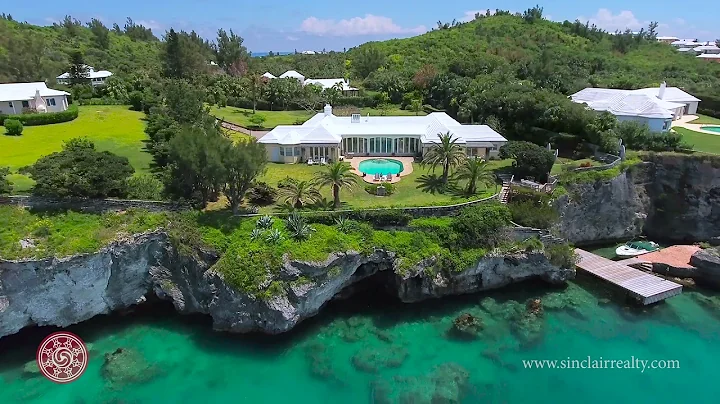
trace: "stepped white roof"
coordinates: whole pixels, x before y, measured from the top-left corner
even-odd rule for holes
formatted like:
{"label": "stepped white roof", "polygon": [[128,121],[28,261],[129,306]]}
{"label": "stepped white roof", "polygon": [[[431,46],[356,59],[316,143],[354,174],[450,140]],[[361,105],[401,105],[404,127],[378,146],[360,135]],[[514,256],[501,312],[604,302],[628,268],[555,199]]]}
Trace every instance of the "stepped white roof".
{"label": "stepped white roof", "polygon": [[[95,71],[93,67],[86,65],[88,76],[86,77],[90,79],[99,78],[106,78],[114,75],[110,72],[105,70]],[[67,72],[55,77],[58,79],[69,79],[71,74]]]}
{"label": "stepped white roof", "polygon": [[431,143],[439,141],[439,135],[449,132],[458,139],[457,144],[507,142],[505,138],[486,125],[462,125],[444,112],[437,112],[424,116],[394,116],[390,117],[362,116],[359,122],[353,122],[351,117],[341,117],[321,112],[300,126],[278,126],[260,139],[258,143],[288,145],[311,144],[338,144],[344,136],[397,136],[420,137],[422,143]]}
{"label": "stepped white roof", "polygon": [[636,90],[626,90],[595,88],[587,88],[570,96],[574,102],[587,104],[591,108],[597,111],[607,111],[615,115],[624,116],[635,116],[651,118],[673,118],[673,110],[684,107],[683,101],[696,101],[696,98],[674,87],[666,87],[663,99],[657,98],[660,88],[651,88]]}
{"label": "stepped white roof", "polygon": [[311,84],[320,86],[324,89],[332,88],[339,83],[342,84],[342,90],[345,91],[357,90],[357,88],[351,87],[348,82],[347,82],[342,78],[336,78],[334,79],[309,79],[305,80],[304,85],[308,85]]}
{"label": "stepped white roof", "polygon": [[273,79],[277,77],[275,76],[269,72],[267,72],[263,74],[262,77],[268,78],[269,79]]}
{"label": "stepped white roof", "polygon": [[703,45],[693,48],[694,51],[701,52],[716,51],[720,51],[720,48],[719,48],[714,44],[710,45]]}
{"label": "stepped white roof", "polygon": [[49,89],[44,82],[32,82],[28,83],[16,83],[0,84],[0,102],[7,101],[28,101],[34,99],[37,91],[39,91],[42,97],[65,96],[70,95],[69,93],[57,90]]}
{"label": "stepped white roof", "polygon": [[305,76],[304,76],[298,72],[293,70],[289,70],[279,76],[279,78],[293,78],[305,80]]}
{"label": "stepped white roof", "polygon": [[720,54],[700,54],[702,55],[698,55],[697,58],[708,59],[720,59]]}

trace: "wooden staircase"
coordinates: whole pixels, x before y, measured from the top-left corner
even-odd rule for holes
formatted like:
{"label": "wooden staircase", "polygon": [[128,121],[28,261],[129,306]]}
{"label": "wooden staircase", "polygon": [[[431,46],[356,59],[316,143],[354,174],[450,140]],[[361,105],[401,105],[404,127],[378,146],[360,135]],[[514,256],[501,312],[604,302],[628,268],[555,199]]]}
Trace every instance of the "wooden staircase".
{"label": "wooden staircase", "polygon": [[510,194],[510,190],[513,177],[507,174],[501,174],[497,176],[502,182],[502,187],[500,192],[498,196],[499,201],[503,204],[507,204],[509,199]]}

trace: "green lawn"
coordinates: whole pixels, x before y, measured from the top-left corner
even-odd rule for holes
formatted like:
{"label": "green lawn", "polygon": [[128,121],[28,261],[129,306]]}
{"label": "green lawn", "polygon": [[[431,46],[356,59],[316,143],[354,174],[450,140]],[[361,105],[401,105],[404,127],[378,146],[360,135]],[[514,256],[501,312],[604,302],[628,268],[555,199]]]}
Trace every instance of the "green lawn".
{"label": "green lawn", "polygon": [[720,119],[704,115],[702,115],[698,114],[698,119],[694,120],[688,123],[697,124],[713,124],[720,125]]}
{"label": "green lawn", "polygon": [[[314,114],[305,110],[285,111],[262,111],[258,110],[257,113],[266,117],[263,127],[267,129],[271,129],[279,125],[290,125],[299,124],[307,120]],[[248,127],[251,125],[250,118],[253,114],[251,109],[247,109],[234,107],[223,107],[211,106],[210,109],[211,114],[217,117],[244,127]],[[395,106],[384,110],[373,108],[361,108],[360,110],[362,115],[379,116],[383,115],[390,116],[408,116],[415,115],[413,111],[403,110]],[[345,108],[341,107],[337,109],[342,112]],[[424,111],[419,113],[419,115],[425,115]]]}
{"label": "green lawn", "polygon": [[551,173],[553,175],[558,174],[564,171],[563,168],[570,165],[570,164],[575,167],[580,167],[581,164],[585,163],[589,163],[593,166],[598,166],[604,164],[598,161],[588,158],[586,159],[574,160],[566,158],[558,158],[552,168]]}
{"label": "green lawn", "polygon": [[[416,180],[421,176],[432,171],[417,164],[413,164],[413,173],[402,178],[396,185],[396,191],[392,196],[378,197],[365,191],[366,183],[358,178],[358,185],[354,192],[341,191],[341,198],[348,208],[398,207],[403,206],[428,206],[460,203],[492,195],[497,191],[494,186],[479,191],[478,195],[472,198],[468,198],[447,194],[432,194],[418,189]],[[258,179],[276,188],[278,182],[286,177],[290,177],[299,180],[312,180],[315,174],[325,169],[321,166],[309,166],[305,164],[282,164],[270,163],[265,174]],[[510,166],[513,160],[504,160],[500,161],[491,161],[490,165],[494,170]],[[330,188],[325,188],[320,191],[325,198],[333,200]],[[261,212],[274,212],[274,206],[261,208]],[[439,169],[436,174],[442,174]]]}
{"label": "green lawn", "polygon": [[[257,113],[266,117],[266,120],[263,125],[264,128],[273,128],[279,125],[292,125],[298,122],[304,122],[312,116],[312,113],[304,110],[299,111],[257,111]],[[238,108],[234,107],[210,107],[210,113],[216,117],[247,128],[251,125],[250,118],[253,114],[251,109]]]}
{"label": "green lawn", "polygon": [[[77,137],[87,137],[94,142],[98,150],[105,150],[127,157],[137,172],[148,172],[152,158],[145,150],[143,141],[147,138],[144,130],[143,113],[129,110],[127,106],[79,106],[79,118],[69,122],[49,125],[25,127],[22,135],[18,137],[0,135],[0,165],[9,166],[12,171],[33,163],[41,157],[61,150],[64,141]],[[15,192],[27,191],[34,183],[28,177],[14,173],[10,178],[16,188]]]}
{"label": "green lawn", "polygon": [[715,154],[720,154],[720,135],[714,135],[697,132],[684,128],[678,127],[674,127],[673,130],[682,135],[684,141],[693,146],[693,149],[697,151]]}

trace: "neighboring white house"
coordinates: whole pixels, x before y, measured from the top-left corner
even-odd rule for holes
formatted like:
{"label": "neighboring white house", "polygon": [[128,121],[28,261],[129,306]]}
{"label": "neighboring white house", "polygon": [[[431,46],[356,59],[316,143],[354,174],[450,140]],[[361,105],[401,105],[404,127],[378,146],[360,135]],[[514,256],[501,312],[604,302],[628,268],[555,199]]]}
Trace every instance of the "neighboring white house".
{"label": "neighboring white house", "polygon": [[310,85],[315,85],[321,87],[323,90],[335,87],[341,89],[344,95],[358,95],[359,91],[358,89],[350,86],[349,81],[343,78],[336,78],[334,79],[306,79],[303,85],[305,86]]}
{"label": "neighboring white house", "polygon": [[355,155],[372,156],[411,156],[422,155],[439,140],[439,134],[449,133],[458,139],[457,144],[465,148],[467,155],[488,158],[497,156],[501,146],[507,142],[505,138],[486,125],[462,125],[444,112],[437,112],[424,116],[362,116],[355,114],[350,117],[341,117],[333,115],[331,105],[326,105],[323,112],[317,114],[301,126],[278,126],[260,139],[259,143],[265,144],[269,160],[273,162],[295,163],[315,159],[337,160],[341,156]]}
{"label": "neighboring white house", "polygon": [[666,131],[670,129],[673,120],[680,119],[683,115],[696,114],[699,100],[691,95],[675,87],[667,87],[664,82],[660,87],[635,90],[627,90],[592,88],[587,88],[570,96],[574,102],[586,104],[593,110],[610,112],[621,121],[631,120],[645,123],[654,131]]}
{"label": "neighboring white house", "polygon": [[275,76],[269,72],[267,72],[260,76],[266,79],[274,79],[277,77]]}
{"label": "neighboring white house", "polygon": [[677,48],[693,48],[701,45],[701,43],[698,43],[696,39],[686,39],[682,40],[678,40],[671,43],[671,45]]}
{"label": "neighboring white house", "polygon": [[712,61],[718,63],[720,63],[720,54],[701,54],[696,57],[703,60]]}
{"label": "neighboring white house", "polygon": [[66,92],[57,90],[49,89],[44,82],[33,82],[29,83],[18,83],[0,84],[0,114],[21,114],[25,110],[30,110],[41,113],[48,112],[59,112],[67,110],[68,106],[67,98],[70,94]]}
{"label": "neighboring white house", "polygon": [[659,42],[670,44],[674,42],[679,40],[679,38],[671,36],[657,36],[656,39]]}
{"label": "neighboring white house", "polygon": [[[86,66],[87,70],[87,78],[92,86],[96,86],[105,85],[107,79],[113,75],[111,72],[104,70],[99,71],[95,71],[92,66]],[[66,85],[71,84],[71,78],[70,73],[66,72],[56,77],[57,83]]]}
{"label": "neighboring white house", "polygon": [[294,78],[298,80],[301,84],[305,82],[305,76],[304,76],[296,71],[292,70],[289,70],[279,76],[279,78],[283,79],[286,78]]}
{"label": "neighboring white house", "polygon": [[720,54],[720,48],[715,45],[716,44],[713,44],[709,45],[703,45],[693,48],[693,52],[694,51],[699,54]]}

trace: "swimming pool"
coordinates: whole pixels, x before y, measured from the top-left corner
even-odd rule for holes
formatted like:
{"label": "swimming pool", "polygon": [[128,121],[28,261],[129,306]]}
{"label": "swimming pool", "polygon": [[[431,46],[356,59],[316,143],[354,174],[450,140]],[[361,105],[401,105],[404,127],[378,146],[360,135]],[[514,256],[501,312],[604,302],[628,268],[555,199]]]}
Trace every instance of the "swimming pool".
{"label": "swimming pool", "polygon": [[403,171],[403,163],[397,160],[389,159],[371,159],[360,162],[359,167],[360,172],[370,175],[376,175],[374,174],[386,175],[391,174],[396,175]]}
{"label": "swimming pool", "polygon": [[708,131],[719,133],[720,133],[720,126],[701,126],[701,129]]}

